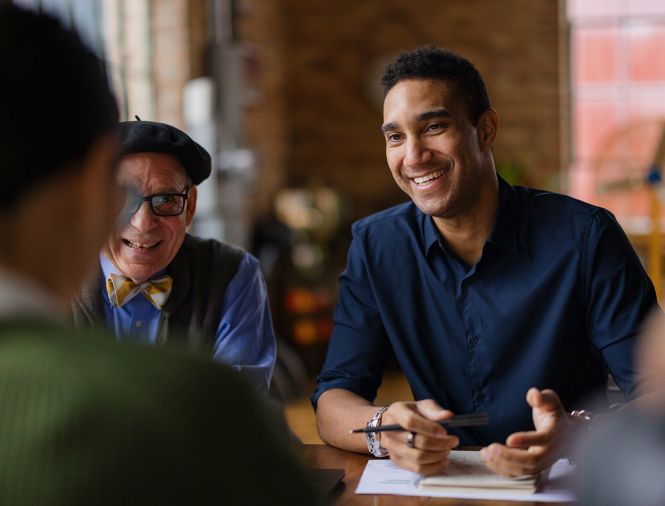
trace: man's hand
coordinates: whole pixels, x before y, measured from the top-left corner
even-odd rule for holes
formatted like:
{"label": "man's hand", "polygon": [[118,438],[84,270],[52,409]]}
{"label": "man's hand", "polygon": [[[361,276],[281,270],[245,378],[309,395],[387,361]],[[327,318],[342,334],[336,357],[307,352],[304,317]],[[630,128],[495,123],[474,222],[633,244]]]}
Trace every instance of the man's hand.
{"label": "man's hand", "polygon": [[[381,446],[389,451],[391,460],[403,468],[426,475],[440,472],[448,462],[448,456],[451,450],[459,444],[459,439],[455,436],[449,435],[446,429],[434,422],[453,417],[453,412],[441,408],[434,400],[423,400],[416,402],[398,402],[391,404],[382,416],[382,425],[399,424],[407,431],[389,432],[379,433]],[[413,447],[407,446],[407,440],[410,431],[416,434],[413,440]]]}
{"label": "man's hand", "polygon": [[559,399],[555,392],[551,390],[540,391],[532,387],[527,393],[526,400],[533,409],[533,418],[535,431],[522,432],[514,433],[507,438],[506,445],[495,443],[481,450],[481,455],[487,466],[497,474],[510,477],[536,474],[544,470],[559,458],[563,438],[568,426],[567,416]]}

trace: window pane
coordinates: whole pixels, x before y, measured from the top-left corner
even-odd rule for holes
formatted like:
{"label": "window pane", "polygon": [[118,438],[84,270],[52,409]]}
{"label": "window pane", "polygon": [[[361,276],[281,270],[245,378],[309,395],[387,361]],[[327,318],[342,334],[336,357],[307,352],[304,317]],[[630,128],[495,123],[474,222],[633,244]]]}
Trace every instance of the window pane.
{"label": "window pane", "polygon": [[626,29],[628,33],[628,48],[629,78],[633,81],[661,81],[665,82],[665,56],[663,53],[665,46],[665,24],[661,25],[655,25],[643,23],[629,25]]}
{"label": "window pane", "polygon": [[574,30],[573,35],[573,73],[576,84],[613,81],[617,79],[618,75],[617,63],[618,57],[617,51],[618,45],[618,31],[616,27],[593,28],[581,28]]}

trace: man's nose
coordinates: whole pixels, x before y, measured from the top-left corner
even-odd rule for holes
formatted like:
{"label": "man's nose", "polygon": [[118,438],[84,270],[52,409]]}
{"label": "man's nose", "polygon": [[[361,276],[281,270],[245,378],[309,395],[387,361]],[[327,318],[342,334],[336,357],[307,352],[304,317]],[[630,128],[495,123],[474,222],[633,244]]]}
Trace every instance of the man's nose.
{"label": "man's nose", "polygon": [[404,161],[405,164],[409,166],[419,165],[428,162],[431,156],[429,150],[420,138],[415,137],[408,140],[406,144],[406,151]]}
{"label": "man's nose", "polygon": [[148,231],[155,227],[157,223],[157,218],[152,211],[148,202],[142,202],[139,208],[132,216],[130,222],[133,227],[142,232]]}

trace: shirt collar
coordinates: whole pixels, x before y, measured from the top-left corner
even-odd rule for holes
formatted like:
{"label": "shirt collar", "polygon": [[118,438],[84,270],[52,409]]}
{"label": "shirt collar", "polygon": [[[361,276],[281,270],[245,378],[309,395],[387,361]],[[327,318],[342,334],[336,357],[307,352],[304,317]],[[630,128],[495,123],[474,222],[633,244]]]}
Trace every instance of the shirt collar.
{"label": "shirt collar", "polygon": [[431,216],[425,214],[418,210],[423,220],[423,233],[425,248],[426,255],[429,254],[433,246],[437,245],[438,246],[442,246],[440,233],[437,229]]}
{"label": "shirt collar", "polygon": [[108,258],[101,252],[99,256],[100,260],[100,265],[103,272],[104,279],[108,279],[111,272],[112,273],[117,274],[121,274],[118,270]]}
{"label": "shirt collar", "polygon": [[[498,176],[499,194],[499,199],[496,218],[494,228],[487,241],[502,249],[513,252],[517,251],[518,241],[518,228],[516,207],[515,203],[516,195],[515,189],[500,176]],[[442,245],[441,240],[441,236],[433,221],[432,217],[421,212],[423,220],[423,225],[422,229],[426,254],[429,254],[434,245]]]}
{"label": "shirt collar", "polygon": [[518,216],[516,202],[517,195],[515,189],[502,178],[498,175],[499,191],[499,200],[496,218],[494,227],[488,241],[502,249],[513,252],[516,252],[518,248]]}

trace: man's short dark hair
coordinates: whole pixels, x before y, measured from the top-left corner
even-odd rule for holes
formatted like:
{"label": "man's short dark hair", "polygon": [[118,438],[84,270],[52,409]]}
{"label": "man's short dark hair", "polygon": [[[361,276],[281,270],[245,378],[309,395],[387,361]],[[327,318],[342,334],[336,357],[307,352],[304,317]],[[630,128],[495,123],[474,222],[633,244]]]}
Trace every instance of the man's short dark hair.
{"label": "man's short dark hair", "polygon": [[471,124],[476,125],[481,115],[491,107],[485,84],[479,72],[469,60],[458,54],[448,50],[429,45],[410,51],[406,51],[399,53],[395,60],[387,65],[381,80],[385,95],[400,81],[408,79],[432,79],[445,81],[453,84],[455,93],[464,100]]}
{"label": "man's short dark hair", "polygon": [[0,211],[10,209],[23,195],[48,179],[73,166],[84,157],[96,140],[114,127],[118,120],[117,105],[110,90],[106,72],[98,57],[83,44],[78,35],[67,29],[54,17],[0,2],[0,188]]}

